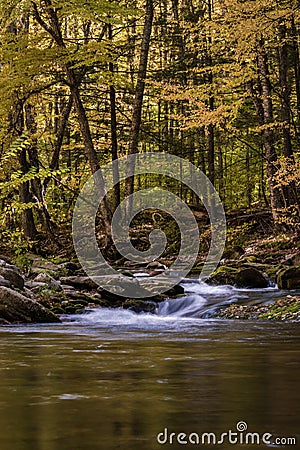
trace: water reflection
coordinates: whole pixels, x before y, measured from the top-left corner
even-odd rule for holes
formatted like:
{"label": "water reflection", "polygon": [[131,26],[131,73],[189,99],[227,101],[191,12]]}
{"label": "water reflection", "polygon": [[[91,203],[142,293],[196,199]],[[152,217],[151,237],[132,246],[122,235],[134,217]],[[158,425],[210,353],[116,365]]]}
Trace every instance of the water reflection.
{"label": "water reflection", "polygon": [[[245,420],[252,431],[276,433],[283,436],[295,436],[299,431],[300,404],[299,385],[300,330],[298,324],[267,324],[218,321],[184,321],[184,327],[172,333],[170,324],[164,329],[136,330],[134,326],[124,329],[94,326],[89,329],[79,324],[68,325],[58,328],[36,327],[1,329],[0,396],[0,450],[64,450],[133,449],[151,450],[162,447],[156,442],[156,435],[166,427],[172,431],[195,432],[212,431],[216,433],[233,429],[239,420]],[[171,448],[183,448],[177,444]]]}

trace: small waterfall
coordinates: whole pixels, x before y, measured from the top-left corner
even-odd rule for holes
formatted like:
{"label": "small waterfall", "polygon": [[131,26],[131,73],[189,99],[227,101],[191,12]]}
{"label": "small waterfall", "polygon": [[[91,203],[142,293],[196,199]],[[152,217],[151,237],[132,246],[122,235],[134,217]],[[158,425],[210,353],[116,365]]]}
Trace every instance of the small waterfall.
{"label": "small waterfall", "polygon": [[187,279],[182,282],[186,295],[175,299],[167,299],[157,305],[156,314],[146,313],[138,313],[120,308],[99,308],[87,310],[85,314],[79,315],[66,316],[64,321],[83,324],[84,325],[96,326],[105,328],[118,326],[125,327],[132,327],[140,329],[145,329],[160,328],[167,324],[176,328],[176,324],[185,320],[189,321],[209,318],[219,308],[234,303],[253,303],[264,300],[269,301],[280,295],[280,291],[276,288],[254,289],[236,289],[231,286],[211,286],[197,280]]}
{"label": "small waterfall", "polygon": [[158,316],[165,316],[188,317],[196,317],[201,315],[201,311],[203,307],[207,302],[205,298],[199,295],[190,295],[176,299],[171,300],[167,300],[159,304],[157,311]]}

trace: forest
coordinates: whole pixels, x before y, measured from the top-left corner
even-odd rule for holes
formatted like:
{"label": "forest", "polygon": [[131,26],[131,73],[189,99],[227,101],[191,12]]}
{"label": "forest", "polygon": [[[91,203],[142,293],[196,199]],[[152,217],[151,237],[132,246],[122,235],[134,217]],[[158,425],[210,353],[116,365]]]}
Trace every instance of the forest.
{"label": "forest", "polygon": [[[72,214],[75,201],[86,180],[102,166],[123,156],[151,152],[166,152],[188,160],[205,173],[218,192],[227,213],[242,211],[251,217],[265,210],[268,215],[268,232],[291,233],[297,236],[299,211],[300,73],[299,50],[299,2],[270,0],[174,0],[118,1],[10,0],[1,2],[0,20],[1,25],[0,134],[0,198],[1,244],[18,253],[43,247],[38,241],[62,248],[70,238]],[[136,190],[149,186],[164,185],[197,210],[199,201],[190,191],[170,180],[144,176],[135,176],[116,184],[104,199],[99,216],[99,235],[109,236],[111,217],[121,201]]]}
{"label": "forest", "polygon": [[300,448],[300,327],[300,0],[0,0],[0,450],[160,450],[164,444],[176,450],[183,445],[252,450],[256,448]]}

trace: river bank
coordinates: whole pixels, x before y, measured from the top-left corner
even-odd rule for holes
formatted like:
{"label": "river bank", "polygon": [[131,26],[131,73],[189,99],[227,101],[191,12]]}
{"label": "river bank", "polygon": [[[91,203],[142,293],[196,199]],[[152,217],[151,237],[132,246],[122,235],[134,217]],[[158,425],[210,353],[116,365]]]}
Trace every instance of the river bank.
{"label": "river bank", "polygon": [[[51,246],[45,246],[43,256],[33,251],[11,252],[9,245],[2,245],[0,260],[0,320],[1,324],[14,323],[35,323],[38,317],[32,315],[33,307],[26,317],[21,308],[26,304],[32,306],[41,305],[45,310],[39,310],[39,320],[50,320],[59,321],[59,316],[67,314],[80,314],[91,308],[122,308],[138,313],[144,312],[156,314],[159,304],[186,295],[180,283],[160,294],[141,299],[137,299],[122,295],[122,285],[118,277],[103,277],[101,287],[86,275],[74,255],[71,245],[68,252],[65,244],[62,251],[55,254],[51,253]],[[262,304],[250,305],[233,304],[227,308],[222,307],[214,313],[214,317],[230,319],[291,320],[299,320],[299,298],[294,295],[300,287],[300,257],[298,237],[294,234],[271,234],[269,227],[266,232],[261,231],[262,223],[256,217],[255,228],[243,222],[249,218],[240,216],[228,219],[229,224],[226,248],[218,267],[206,281],[209,286],[232,286],[243,289],[264,289],[276,285],[285,292],[281,303],[276,297],[266,305],[262,298]],[[110,263],[119,274],[126,277],[126,283],[133,286],[141,284],[143,276],[153,285],[161,283],[164,270],[171,267],[175,257],[169,252],[157,260],[147,264],[137,265],[123,259],[111,260]],[[199,277],[207,254],[206,242],[203,238],[199,255],[189,276],[195,278]],[[145,236],[136,236],[135,243],[143,243],[147,235],[145,230]],[[116,293],[112,293],[110,288],[113,283],[118,287]],[[15,311],[16,301],[20,308],[20,314]],[[6,302],[10,297],[10,305]],[[233,225],[229,222],[234,219]]]}
{"label": "river bank", "polygon": [[221,309],[211,316],[215,318],[249,320],[260,320],[292,322],[300,321],[300,296],[288,295],[287,297],[278,299],[272,303],[255,305],[239,305],[235,303],[232,304],[226,308]]}

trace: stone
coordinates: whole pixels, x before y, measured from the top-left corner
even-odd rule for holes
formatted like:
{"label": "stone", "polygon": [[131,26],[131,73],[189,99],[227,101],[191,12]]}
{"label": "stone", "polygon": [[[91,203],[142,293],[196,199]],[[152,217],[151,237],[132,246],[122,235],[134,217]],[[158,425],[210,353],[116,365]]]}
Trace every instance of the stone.
{"label": "stone", "polygon": [[32,274],[38,274],[42,272],[48,271],[49,272],[56,272],[58,269],[58,265],[53,263],[42,257],[30,253],[29,252],[28,257],[31,262],[31,268],[30,270]]}
{"label": "stone", "polygon": [[0,259],[0,267],[2,267],[13,270],[14,271],[19,273],[19,268],[15,265],[11,264],[11,263],[6,261],[2,259]]}
{"label": "stone", "polygon": [[36,291],[44,288],[48,286],[47,285],[45,282],[40,282],[29,280],[25,282],[25,288],[33,290],[37,290]]}
{"label": "stone", "polygon": [[123,303],[122,307],[129,310],[137,313],[146,312],[151,313],[155,313],[156,309],[156,304],[152,302],[138,299],[128,299]]}
{"label": "stone", "polygon": [[18,271],[14,270],[10,269],[12,268],[0,267],[0,275],[2,276],[12,284],[15,288],[23,290],[24,286],[24,280],[23,276],[18,273]]}
{"label": "stone", "polygon": [[287,255],[284,261],[282,261],[283,266],[284,265],[291,266],[299,266],[300,264],[300,253],[295,253],[297,254]]}
{"label": "stone", "polygon": [[11,285],[10,281],[6,279],[1,275],[0,276],[0,286],[9,287],[11,287]]}
{"label": "stone", "polygon": [[10,325],[10,322],[9,322],[4,319],[0,318],[0,326],[3,325]]}
{"label": "stone", "polygon": [[167,270],[167,267],[163,264],[158,261],[153,261],[149,263],[146,267],[146,269],[152,269]]}
{"label": "stone", "polygon": [[165,292],[163,293],[165,294],[172,297],[174,296],[183,295],[184,293],[185,292],[183,287],[182,286],[178,284],[169,289]]}
{"label": "stone", "polygon": [[215,271],[206,281],[207,284],[212,285],[232,285],[235,283],[235,279],[237,271],[237,269],[232,267],[226,266],[219,266]]}
{"label": "stone", "polygon": [[53,278],[53,277],[46,273],[40,273],[34,278],[34,282],[43,283],[44,283],[50,288],[56,291],[60,291],[62,290],[61,283]]}
{"label": "stone", "polygon": [[70,262],[65,262],[58,265],[59,272],[60,271],[65,271],[66,273],[66,275],[70,276],[74,274],[76,271],[80,269],[80,266],[77,264],[73,262],[69,261]]}
{"label": "stone", "polygon": [[279,289],[300,289],[300,266],[295,266],[297,267],[284,268],[279,271],[276,276],[276,282],[278,286]]}
{"label": "stone", "polygon": [[10,323],[57,323],[61,321],[57,316],[37,302],[36,302],[13,290],[5,287],[0,287],[0,318]]}
{"label": "stone", "polygon": [[90,277],[84,276],[70,276],[66,277],[60,277],[60,280],[62,284],[70,285],[75,287],[76,288],[84,290],[84,289],[91,290],[96,290],[99,286],[98,284],[93,281]]}
{"label": "stone", "polygon": [[244,268],[240,269],[236,272],[235,281],[235,286],[241,288],[264,288],[268,287],[269,283],[269,282],[266,276],[261,272],[255,268],[251,267],[247,268]]}
{"label": "stone", "polygon": [[225,249],[223,254],[223,258],[229,260],[236,260],[240,258],[241,256],[245,254],[245,250],[241,247],[236,245]]}

